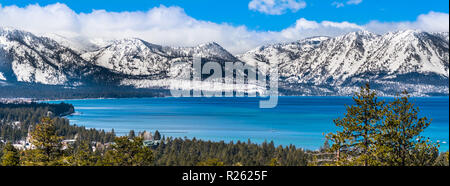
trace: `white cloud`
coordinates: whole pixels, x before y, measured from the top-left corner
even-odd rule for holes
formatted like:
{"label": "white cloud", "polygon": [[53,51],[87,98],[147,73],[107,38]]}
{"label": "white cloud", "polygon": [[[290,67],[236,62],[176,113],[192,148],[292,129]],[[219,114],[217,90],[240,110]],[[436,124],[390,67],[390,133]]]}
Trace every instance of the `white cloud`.
{"label": "white cloud", "polygon": [[344,7],[345,5],[345,4],[350,5],[357,5],[363,2],[361,1],[363,0],[349,0],[344,4],[344,2],[342,2],[334,1],[331,5],[336,7],[337,8]]}
{"label": "white cloud", "polygon": [[352,5],[357,5],[361,3],[363,1],[361,0],[350,0],[346,2],[347,4]]}
{"label": "white cloud", "polygon": [[349,32],[363,30],[364,28],[358,25],[352,23],[346,22],[336,22],[324,21],[320,22],[313,21],[309,21],[303,18],[297,20],[295,26],[287,28],[281,31],[280,33],[283,38],[294,40],[296,38],[300,38],[316,36],[336,36],[344,34]]}
{"label": "white cloud", "polygon": [[286,13],[287,10],[291,10],[293,12],[297,12],[297,11],[306,7],[306,3],[302,0],[252,0],[248,5],[249,9],[252,10],[271,15],[280,15]]}
{"label": "white cloud", "polygon": [[390,31],[406,29],[417,29],[434,32],[441,31],[449,32],[449,14],[436,12],[419,15],[416,21],[402,22],[385,22],[373,21],[363,25],[347,22],[315,21],[299,18],[294,25],[279,31],[257,31],[251,30],[244,26],[233,26],[225,23],[221,24],[208,21],[197,20],[187,15],[182,8],[160,6],[144,12],[139,11],[131,12],[110,12],[102,10],[96,10],[90,13],[76,13],[64,4],[54,4],[46,6],[32,5],[22,8],[14,6],[0,6],[0,26],[14,27],[38,34],[53,33],[71,38],[83,38],[87,40],[100,39],[116,39],[136,37],[156,44],[174,46],[193,46],[203,43],[215,41],[234,54],[239,54],[263,44],[292,41],[313,36],[335,36],[344,34],[351,31],[366,30],[381,34]]}
{"label": "white cloud", "polygon": [[335,1],[331,4],[337,8],[344,7],[345,6],[344,3],[340,2],[337,2]]}
{"label": "white cloud", "polygon": [[378,33],[383,33],[395,30],[414,29],[418,30],[422,30],[430,32],[449,32],[449,14],[447,13],[434,12],[432,11],[427,14],[423,14],[419,15],[415,21],[395,22],[386,22],[372,21],[364,26],[365,28],[370,31]]}

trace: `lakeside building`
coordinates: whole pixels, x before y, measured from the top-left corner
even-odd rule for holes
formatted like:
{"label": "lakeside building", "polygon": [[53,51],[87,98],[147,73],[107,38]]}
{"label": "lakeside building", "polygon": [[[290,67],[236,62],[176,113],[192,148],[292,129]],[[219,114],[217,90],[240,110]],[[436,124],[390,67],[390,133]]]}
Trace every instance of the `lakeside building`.
{"label": "lakeside building", "polygon": [[146,147],[154,147],[158,146],[161,142],[161,140],[144,140],[143,145]]}

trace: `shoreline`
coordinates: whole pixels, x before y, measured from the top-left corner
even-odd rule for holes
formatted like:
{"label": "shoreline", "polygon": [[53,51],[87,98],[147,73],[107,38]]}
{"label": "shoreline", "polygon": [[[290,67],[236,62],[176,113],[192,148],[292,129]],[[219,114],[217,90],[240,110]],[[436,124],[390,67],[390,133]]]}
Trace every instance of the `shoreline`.
{"label": "shoreline", "polygon": [[[88,125],[90,128],[99,129],[110,130],[114,127],[115,132],[125,135],[129,130],[142,131],[145,129],[157,129],[161,131],[165,131],[169,128],[159,127],[155,124],[156,125],[147,125],[148,128],[137,127],[133,127],[132,125],[128,126],[118,127],[115,125],[107,125],[101,124],[95,122],[95,118],[91,121],[85,120],[82,115],[80,116],[78,115],[74,117],[70,117],[69,121],[70,120],[78,120],[70,123],[73,124],[77,123],[82,124],[76,126],[84,126]],[[176,133],[174,137],[181,137],[186,136],[190,138],[196,137],[198,139],[207,139],[205,140],[211,139],[210,136],[212,135],[205,135],[200,132],[194,132],[190,131],[189,134],[185,132],[182,136],[180,133],[178,136]],[[144,99],[146,98],[125,98],[120,101],[116,102],[106,102],[109,104],[120,106],[122,101],[127,102],[127,100],[131,100],[134,105],[133,108],[135,108],[139,104],[143,104],[144,107],[146,103],[137,101],[135,100]],[[449,97],[436,97],[430,98],[427,97],[418,99],[418,101],[423,102],[427,102],[428,99],[436,99],[436,101],[431,101],[436,103],[441,102],[447,102]],[[433,132],[428,135],[426,135],[431,137],[436,136],[435,140],[439,140],[442,142],[446,140],[447,144],[440,143],[442,147],[448,147],[448,140],[445,138],[439,137],[439,133],[435,133],[436,131]],[[306,99],[313,98],[310,96],[281,96],[288,100],[289,102],[289,98],[293,99],[297,98],[301,100],[302,99]],[[304,149],[315,149],[319,148],[322,144],[323,140],[316,142],[312,142],[318,144],[317,148],[309,148],[308,146],[298,145],[294,146],[301,147],[307,147]],[[225,141],[230,142],[236,140],[228,140],[232,138],[220,138],[223,136],[219,135],[214,141]],[[284,139],[280,139],[282,140],[275,144],[285,144],[282,146],[289,146],[289,141],[285,141]],[[92,102],[83,102],[81,101],[78,106],[81,107],[85,103],[90,105],[98,103],[94,101]],[[246,141],[245,137],[241,139],[242,136],[240,134],[232,137],[238,138],[238,139]],[[221,100],[224,97],[215,97],[211,98],[207,98],[204,100],[211,99]],[[162,98],[160,97],[153,97],[151,98],[147,98],[147,103],[152,103],[152,98]],[[169,102],[163,101],[165,103],[174,103],[170,98],[174,97],[164,97],[163,99],[169,98]],[[314,96],[319,100],[323,99],[327,99],[326,97],[320,96]],[[251,136],[255,139],[263,139],[261,135],[257,134],[260,136]],[[297,138],[290,144],[297,144],[296,140],[301,140],[301,138]],[[186,123],[182,123],[186,126],[190,126],[190,120]],[[228,123],[220,123],[220,119],[219,117],[218,124],[226,125]],[[87,111],[83,110],[83,114],[89,114],[88,109]],[[180,100],[183,102],[189,100],[189,98]],[[102,108],[101,101],[99,101],[98,106]],[[440,122],[436,122],[437,126],[442,126]],[[293,129],[289,132],[294,132],[298,131],[297,129]],[[340,97],[346,99],[351,99],[351,97]],[[298,123],[305,123],[301,119]],[[324,131],[328,131],[328,128],[323,128]],[[333,100],[333,98],[328,97],[329,100]],[[216,132],[220,132],[222,130],[215,130]],[[177,100],[173,99],[176,105]],[[125,108],[124,112],[127,112],[127,108]],[[270,141],[270,135],[268,139],[266,140]],[[151,120],[157,122],[159,120]],[[117,110],[112,112],[117,113]],[[330,118],[331,123],[333,118]],[[257,124],[254,126],[258,128]],[[209,103],[206,100],[205,103]],[[214,125],[208,127],[214,127]],[[253,135],[251,132],[249,135]],[[99,100],[103,100],[104,99],[99,99]],[[323,131],[319,132],[322,133]],[[344,105],[341,106],[344,107]],[[332,126],[332,124],[329,125]],[[276,139],[273,140],[276,141]],[[308,143],[308,141],[305,142]],[[302,142],[299,143],[302,144]],[[91,100],[93,99],[88,99]],[[443,99],[441,100],[438,99]],[[227,100],[222,100],[225,101]],[[277,111],[272,111],[275,112]],[[123,125],[125,124],[120,124]],[[211,134],[214,135],[216,134]],[[261,141],[263,140],[258,140]],[[448,148],[443,148],[446,149]]]}
{"label": "shoreline", "polygon": [[[147,99],[151,102],[152,99],[172,99],[176,100],[176,97],[168,96],[160,96],[156,97],[134,97],[112,98],[107,98],[103,97],[97,98],[70,99],[47,99],[39,101],[38,103],[44,103],[57,104],[61,102],[69,103],[71,101],[81,101],[80,104],[84,100],[90,101],[101,100],[132,100]],[[347,99],[351,99],[351,96],[281,96],[279,97],[287,99],[289,98],[293,98],[306,99],[310,98],[325,99],[342,98]],[[76,111],[79,110],[74,106],[74,112],[70,113],[64,113],[59,116],[68,119],[70,122],[70,125],[83,126],[87,128],[85,124],[80,125],[76,124],[69,119],[69,117],[76,116],[75,113],[81,113]],[[436,96],[432,97],[411,97],[412,99],[417,98],[421,100],[434,99],[440,99],[447,100],[450,98],[447,96]],[[218,99],[229,98],[227,97],[214,97],[210,98],[202,97],[181,97],[181,99],[189,100],[192,99],[203,99],[207,101],[209,99]],[[261,97],[231,97],[231,99],[265,99],[267,98]],[[194,134],[192,135],[186,135],[191,139],[195,137],[198,139],[205,139],[200,136]],[[223,141],[234,142],[234,140],[226,140],[216,139],[218,140],[213,140],[218,142]],[[102,127],[94,126],[88,128],[97,129],[102,129]],[[139,128],[131,128],[128,130],[134,130],[139,131]],[[379,97],[381,98],[385,98],[389,99],[393,97]],[[443,147],[448,145],[440,143]],[[183,138],[182,136],[178,135],[177,137]],[[284,144],[284,141],[279,143]],[[121,132],[125,134],[127,132]],[[289,146],[288,144],[283,146]],[[310,148],[304,148],[307,149],[312,149]],[[112,128],[119,129],[114,127]],[[110,127],[105,127],[108,128]],[[303,146],[298,146],[301,147]]]}

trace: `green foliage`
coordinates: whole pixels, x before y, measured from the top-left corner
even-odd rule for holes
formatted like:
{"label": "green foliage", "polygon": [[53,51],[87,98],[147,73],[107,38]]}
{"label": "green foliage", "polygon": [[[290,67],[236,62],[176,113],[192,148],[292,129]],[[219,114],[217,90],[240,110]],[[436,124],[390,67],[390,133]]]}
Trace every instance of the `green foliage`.
{"label": "green foliage", "polygon": [[81,141],[74,149],[73,147],[68,151],[70,152],[67,156],[66,160],[70,166],[95,166],[101,157],[100,155],[94,153],[88,141]]}
{"label": "green foliage", "polygon": [[338,161],[344,164],[348,163],[349,158],[351,158],[365,166],[369,165],[372,157],[368,155],[374,143],[373,136],[385,111],[383,107],[384,103],[383,101],[377,101],[376,92],[370,90],[370,87],[367,83],[365,87],[361,87],[361,91],[357,93],[353,99],[356,105],[347,106],[347,112],[344,118],[339,118],[334,121],[335,125],[343,129],[335,133],[331,133],[326,136],[333,142],[332,150],[338,152]]}
{"label": "green foliage", "polygon": [[167,139],[155,149],[155,165],[162,166],[195,166],[202,162],[212,159],[216,159],[227,166],[265,166],[270,164],[272,159],[277,158],[277,165],[288,166],[306,166],[311,157],[308,152],[302,149],[298,149],[292,145],[285,147],[280,146],[275,147],[273,142],[268,143],[264,142],[260,145],[249,142],[245,143],[239,141],[235,143],[215,142],[198,140],[196,139],[182,139],[178,138],[174,139],[171,138]]}
{"label": "green foliage", "polygon": [[1,161],[1,165],[4,166],[16,166],[20,165],[20,156],[18,152],[11,143],[7,143],[3,150]]}
{"label": "green foliage", "polygon": [[272,158],[269,164],[267,165],[272,166],[281,166],[281,165],[278,160],[277,158]]}
{"label": "green foliage", "polygon": [[433,143],[428,139],[424,139],[420,134],[432,123],[426,117],[418,118],[419,109],[409,102],[410,97],[405,91],[402,97],[396,97],[391,103],[387,104],[383,101],[377,101],[376,93],[370,90],[369,84],[361,88],[354,98],[355,106],[347,107],[347,112],[344,118],[335,120],[335,124],[343,130],[328,134],[327,138],[333,142],[330,152],[336,152],[336,158],[335,165],[365,166],[422,166],[433,165],[438,155],[438,144]]}
{"label": "green foliage", "polygon": [[161,139],[161,135],[159,131],[157,130],[156,129],[154,136],[154,140],[160,140]]}
{"label": "green foliage", "polygon": [[130,131],[128,135],[129,138],[132,139],[136,137],[135,131],[134,130],[130,130]]}
{"label": "green foliage", "polygon": [[202,161],[197,164],[197,166],[224,166],[224,163],[220,161],[218,160],[220,159],[214,158],[213,159],[209,159],[205,161]]}
{"label": "green foliage", "polygon": [[436,161],[434,165],[437,166],[449,166],[449,153],[448,151],[444,153],[442,153],[440,154]]}
{"label": "green foliage", "polygon": [[432,143],[429,139],[423,140],[423,137],[420,137],[419,139],[412,150],[409,154],[409,158],[406,158],[410,160],[405,162],[406,166],[433,166],[435,163],[439,155],[438,145],[436,143]]}
{"label": "green foliage", "polygon": [[111,166],[148,166],[153,164],[154,157],[153,153],[149,147],[143,146],[143,138],[137,137],[139,138],[130,139],[127,137],[117,137],[114,144],[110,147],[112,148],[106,152],[102,161],[102,165]]}
{"label": "green foliage", "polygon": [[379,157],[378,161],[383,165],[400,166],[429,165],[438,157],[438,148],[436,144],[432,144],[429,140],[425,140],[419,135],[432,123],[425,117],[419,119],[418,114],[419,110],[413,104],[409,102],[409,97],[405,91],[403,97],[397,98],[387,106],[387,111],[385,114],[383,124],[378,129],[378,134],[375,135],[377,149]]}
{"label": "green foliage", "polygon": [[[42,117],[47,117],[48,112],[51,112],[52,121],[55,126],[57,134],[64,137],[66,139],[73,139],[75,135],[78,135],[81,140],[101,142],[104,143],[114,141],[115,134],[110,132],[106,132],[102,130],[88,129],[74,125],[71,125],[67,119],[58,117],[64,115],[73,113],[73,105],[62,103],[58,104],[36,103],[8,104],[0,103],[0,139],[13,142],[22,140],[27,136],[29,127],[32,127],[39,123]],[[17,127],[11,124],[17,121],[21,122]]]}
{"label": "green foliage", "polygon": [[[36,103],[26,103],[8,104],[0,103],[0,138],[1,138],[7,141],[17,141],[22,139],[26,136],[28,132],[28,128],[35,125],[40,122],[40,118],[47,116],[49,114],[52,116],[61,116],[73,113],[74,109],[72,105],[63,103],[58,104]],[[61,125],[62,121],[56,124]],[[13,123],[18,122],[18,125]]]}
{"label": "green foliage", "polygon": [[50,118],[43,118],[41,123],[36,126],[31,135],[31,141],[35,148],[22,151],[20,156],[14,148],[15,147],[5,146],[4,155],[2,159],[2,164],[7,165],[18,165],[20,160],[20,164],[26,166],[92,166],[96,165],[103,166],[147,166],[153,164],[153,152],[147,147],[143,146],[143,139],[141,138],[128,139],[128,137],[120,137],[115,139],[115,143],[109,148],[100,153],[94,153],[88,141],[80,141],[74,146],[69,146],[67,149],[63,150],[61,140],[62,142],[62,137],[58,136],[53,122]]}
{"label": "green foliage", "polygon": [[59,150],[63,147],[61,145],[62,137],[58,136],[56,132],[56,129],[50,118],[47,117],[42,119],[41,124],[37,125],[35,129],[32,133],[31,143],[40,151],[43,153],[46,158],[44,161],[50,161],[56,159],[56,158],[60,153],[61,155],[61,150]]}
{"label": "green foliage", "polygon": [[41,119],[41,123],[35,126],[35,128],[31,135],[31,142],[35,149],[30,150],[26,151],[25,155],[24,164],[27,165],[40,165],[44,166],[53,165],[59,165],[62,163],[61,160],[62,153],[61,149],[62,147],[61,145],[62,137],[58,136],[56,132],[56,129],[51,119],[47,117]]}

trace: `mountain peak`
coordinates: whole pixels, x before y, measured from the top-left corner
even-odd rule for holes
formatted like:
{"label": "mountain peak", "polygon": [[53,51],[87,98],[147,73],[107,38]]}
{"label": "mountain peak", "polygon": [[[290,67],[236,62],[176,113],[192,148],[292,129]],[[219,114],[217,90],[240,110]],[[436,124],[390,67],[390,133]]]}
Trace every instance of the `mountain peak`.
{"label": "mountain peak", "polygon": [[378,35],[372,32],[366,30],[363,30],[355,32],[357,34],[355,35],[364,36],[373,37],[378,36]]}
{"label": "mountain peak", "polygon": [[293,43],[294,44],[309,44],[316,45],[321,43],[322,42],[330,39],[330,37],[326,36],[318,36],[314,37],[311,37],[303,39]]}
{"label": "mountain peak", "polygon": [[422,30],[411,29],[407,29],[405,30],[400,30],[386,33],[385,35],[390,36],[388,35],[393,35],[393,36],[405,38],[406,37],[415,37],[419,34],[427,33],[429,32],[420,31]]}
{"label": "mountain peak", "polygon": [[228,61],[236,61],[236,58],[219,44],[215,42],[210,42],[202,44],[201,44],[195,47],[178,47],[177,49],[181,51],[185,55],[191,56],[196,55],[201,56],[207,58],[213,58],[220,59]]}
{"label": "mountain peak", "polygon": [[[410,91],[417,91],[412,82],[433,86],[437,84],[447,86],[441,90],[448,90],[449,65],[448,56],[448,39],[444,39],[446,35],[440,36],[414,30],[407,30],[399,32],[380,35],[365,31],[353,32],[330,39],[322,38],[320,44],[312,44],[308,42],[317,38],[302,40],[296,43],[276,44],[265,47],[259,47],[240,56],[241,60],[253,64],[257,62],[270,63],[278,63],[279,67],[280,77],[285,80],[285,83],[293,87],[303,87],[313,85],[318,86],[331,86],[336,88],[356,85],[360,82],[370,81],[380,83],[380,87],[388,87],[388,85],[407,85],[411,87]],[[436,36],[430,39],[425,39],[431,35]],[[433,91],[444,92],[435,88]],[[328,90],[332,92],[337,90]]]}
{"label": "mountain peak", "polygon": [[360,30],[362,31],[351,32],[336,38],[334,39],[341,39],[341,38],[349,40],[367,39],[373,39],[380,35],[378,35],[371,32],[364,30]]}
{"label": "mountain peak", "polygon": [[199,48],[212,48],[220,50],[225,50],[224,48],[217,43],[215,42],[207,42],[209,43],[204,43],[196,46]]}
{"label": "mountain peak", "polygon": [[424,31],[416,29],[406,29],[404,30],[399,30],[394,32],[394,33],[399,34],[412,34],[423,33]]}
{"label": "mountain peak", "polygon": [[16,29],[12,27],[0,27],[0,36],[14,37],[23,36],[28,36],[32,35],[35,36],[32,33],[17,29]]}
{"label": "mountain peak", "polygon": [[141,47],[158,48],[162,48],[160,47],[162,46],[150,43],[149,43],[141,39],[137,38],[123,38],[125,39],[121,39],[112,41],[112,45],[122,45],[137,46]]}
{"label": "mountain peak", "polygon": [[3,32],[7,32],[18,31],[18,30],[12,27],[4,26],[0,26],[0,33]]}

